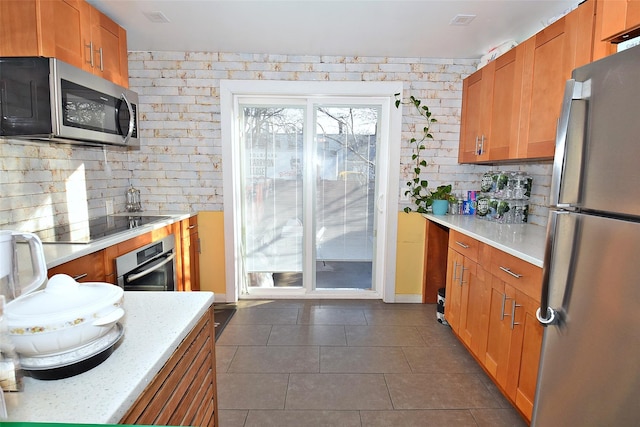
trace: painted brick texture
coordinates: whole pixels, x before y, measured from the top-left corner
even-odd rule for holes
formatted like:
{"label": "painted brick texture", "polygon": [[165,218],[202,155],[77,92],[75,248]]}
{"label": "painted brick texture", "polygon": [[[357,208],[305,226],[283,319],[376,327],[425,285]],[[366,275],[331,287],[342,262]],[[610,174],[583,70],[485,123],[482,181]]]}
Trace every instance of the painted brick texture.
{"label": "painted brick texture", "polygon": [[[493,168],[486,166],[457,164],[461,101],[462,79],[475,70],[476,60],[417,58],[316,56],[197,52],[129,52],[130,88],[140,94],[141,150],[132,151],[68,146],[0,140],[0,156],[2,195],[0,202],[0,228],[10,225],[27,230],[48,227],[75,217],[78,205],[87,217],[103,215],[107,201],[113,201],[116,213],[125,211],[125,192],[130,182],[141,191],[143,206],[148,211],[223,211],[222,161],[220,121],[219,86],[221,79],[292,80],[303,81],[403,81],[405,98],[412,95],[425,101],[438,121],[432,127],[434,139],[426,149],[428,166],[423,173],[432,188],[442,183],[452,183],[456,192],[479,188],[481,174]],[[534,177],[529,221],[543,226],[546,221],[551,165],[547,163],[525,163],[500,167],[505,170],[522,170]],[[403,109],[400,190],[411,175],[411,151],[407,142],[423,125],[408,107]],[[399,201],[398,210],[405,206]]]}

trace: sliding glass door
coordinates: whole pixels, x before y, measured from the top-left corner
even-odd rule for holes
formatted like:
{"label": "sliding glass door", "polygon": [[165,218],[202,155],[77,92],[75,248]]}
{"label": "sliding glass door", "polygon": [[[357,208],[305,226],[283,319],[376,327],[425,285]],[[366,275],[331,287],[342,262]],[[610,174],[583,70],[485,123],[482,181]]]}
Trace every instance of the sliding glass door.
{"label": "sliding glass door", "polygon": [[375,242],[376,158],[381,107],[365,99],[266,99],[246,98],[239,101],[242,210],[242,238],[245,293],[272,296],[321,292],[369,292],[373,290]]}

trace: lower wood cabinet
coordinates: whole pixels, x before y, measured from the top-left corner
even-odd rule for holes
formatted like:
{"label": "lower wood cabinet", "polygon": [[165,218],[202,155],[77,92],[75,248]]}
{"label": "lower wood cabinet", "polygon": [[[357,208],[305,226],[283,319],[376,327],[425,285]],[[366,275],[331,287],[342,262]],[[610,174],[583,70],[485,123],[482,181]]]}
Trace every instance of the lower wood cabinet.
{"label": "lower wood cabinet", "polygon": [[182,245],[182,268],[183,286],[185,291],[196,291],[200,290],[199,276],[200,274],[199,264],[200,244],[197,216],[195,215],[187,219],[182,221],[180,227],[181,231],[180,233]]}
{"label": "lower wood cabinet", "polygon": [[211,307],[180,345],[121,420],[121,424],[165,425],[196,426],[209,427],[218,425],[217,416],[216,370],[215,355],[215,335],[213,307]]}
{"label": "lower wood cabinet", "polygon": [[105,250],[101,250],[81,257],[52,268],[48,270],[48,276],[49,278],[56,274],[66,274],[72,277],[79,282],[106,282]]}
{"label": "lower wood cabinet", "polygon": [[538,308],[542,273],[542,269],[455,231],[451,229],[449,243],[445,317],[455,334],[465,345],[492,378],[504,394],[527,419],[531,420],[535,392],[543,329],[535,317],[535,312]]}

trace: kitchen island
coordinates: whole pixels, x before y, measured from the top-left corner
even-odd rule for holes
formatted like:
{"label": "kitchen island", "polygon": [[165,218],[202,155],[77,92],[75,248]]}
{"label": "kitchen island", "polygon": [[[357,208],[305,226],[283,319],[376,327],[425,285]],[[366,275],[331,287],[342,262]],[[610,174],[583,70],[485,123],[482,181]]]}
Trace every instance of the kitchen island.
{"label": "kitchen island", "polygon": [[[117,423],[121,421],[169,360],[174,360],[174,353],[202,318],[210,312],[214,297],[212,292],[125,292],[123,307],[126,313],[121,323],[124,327],[124,335],[109,358],[96,367],[84,373],[65,379],[47,381],[24,377],[24,392],[5,393],[8,409],[9,421],[33,422],[86,423],[100,424]],[[213,373],[213,386],[215,386],[215,369]]]}

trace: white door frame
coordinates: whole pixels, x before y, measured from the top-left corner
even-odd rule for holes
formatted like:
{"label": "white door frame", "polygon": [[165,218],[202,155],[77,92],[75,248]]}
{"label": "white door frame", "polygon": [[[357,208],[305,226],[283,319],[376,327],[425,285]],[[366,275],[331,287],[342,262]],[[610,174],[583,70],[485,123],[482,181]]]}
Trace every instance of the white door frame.
{"label": "white door frame", "polygon": [[[238,118],[234,116],[237,104],[237,96],[310,96],[347,97],[351,96],[384,98],[385,106],[390,119],[381,121],[382,134],[389,136],[380,139],[378,158],[388,160],[378,165],[377,178],[380,184],[375,207],[379,214],[376,233],[376,259],[374,277],[378,280],[377,293],[363,294],[362,297],[381,298],[386,302],[395,302],[395,285],[397,222],[399,183],[400,144],[402,110],[394,107],[396,93],[402,93],[402,82],[358,82],[227,80],[221,80],[220,87],[222,154],[223,162],[224,222],[226,281],[226,302],[236,302],[239,297],[239,285],[242,281],[241,272],[243,259],[239,256],[241,241],[241,223],[235,214],[241,208],[234,182],[239,182],[240,166],[240,148],[236,143]],[[341,298],[341,293],[337,292],[313,293],[313,298]],[[282,298],[308,297],[308,294],[283,294]]]}

